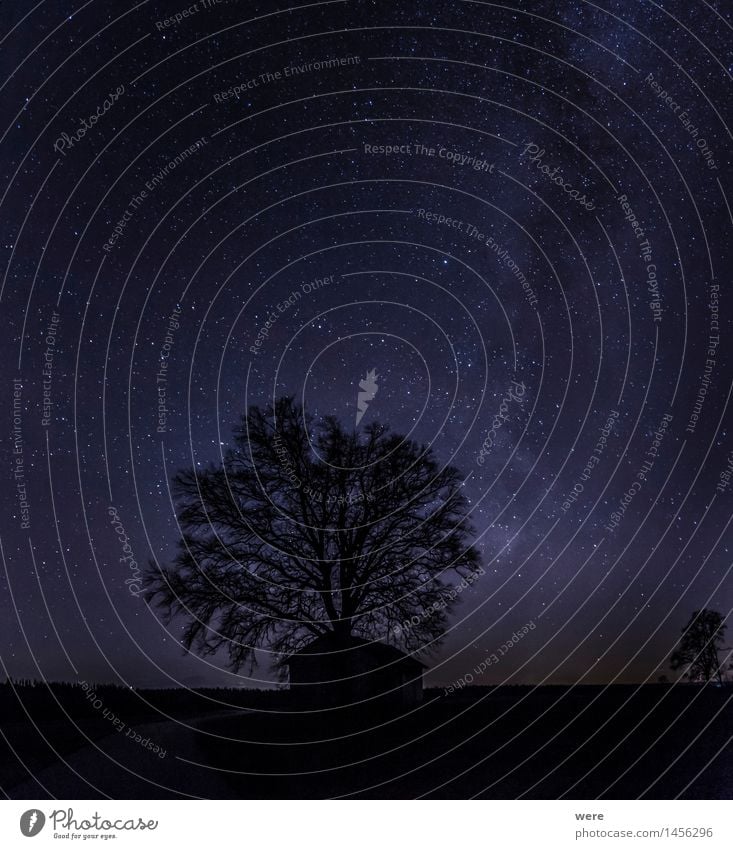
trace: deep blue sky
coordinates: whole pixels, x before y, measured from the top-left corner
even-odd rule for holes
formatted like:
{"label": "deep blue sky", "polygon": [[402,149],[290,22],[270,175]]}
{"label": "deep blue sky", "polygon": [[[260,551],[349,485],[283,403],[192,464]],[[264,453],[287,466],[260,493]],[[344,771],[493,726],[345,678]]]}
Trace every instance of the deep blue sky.
{"label": "deep blue sky", "polygon": [[[536,626],[476,683],[656,680],[690,611],[703,606],[731,611],[731,489],[715,493],[733,445],[724,414],[731,386],[729,272],[732,263],[729,167],[730,14],[703,3],[523,3],[519,4],[330,2],[279,13],[277,4],[223,3],[164,26],[185,4],[92,2],[33,9],[30,2],[4,7],[2,251],[7,475],[3,498],[0,638],[5,671],[17,676],[195,685],[254,681],[225,671],[224,660],[182,656],[175,624],[168,630],[124,582],[130,576],[106,510],[115,505],[138,563],[170,560],[178,537],[166,482],[178,467],[217,460],[246,405],[293,393],[314,413],[354,421],[359,379],[376,367],[380,387],[365,417],[434,445],[439,458],[462,469],[486,573],[467,593],[427,680],[450,684],[530,622]],[[482,465],[477,458],[512,379],[526,385],[525,404],[513,403]],[[577,500],[563,509],[614,410],[617,422]],[[13,379],[21,379],[22,479],[14,478]],[[303,296],[279,313],[257,356],[249,351],[266,319],[295,290]],[[626,511],[611,532],[609,519],[637,480]],[[30,527],[23,527],[18,482],[26,484]],[[157,410],[161,384],[169,413],[162,434]],[[155,379],[170,330],[165,384]],[[647,284],[651,266],[659,284],[659,312]],[[52,405],[48,425],[42,424],[44,379]],[[719,284],[719,335],[709,305]],[[701,385],[707,389],[699,417],[689,429]],[[721,337],[705,382],[711,335]],[[654,435],[666,414],[672,418],[657,449]],[[333,276],[328,285],[304,294],[302,285]],[[55,310],[60,316],[52,344],[46,340]],[[337,67],[306,67],[330,59],[349,59]],[[127,210],[116,244],[103,248]],[[390,155],[372,152],[380,144],[400,148]],[[99,118],[69,146],[91,114]],[[253,679],[269,680],[266,662]]]}

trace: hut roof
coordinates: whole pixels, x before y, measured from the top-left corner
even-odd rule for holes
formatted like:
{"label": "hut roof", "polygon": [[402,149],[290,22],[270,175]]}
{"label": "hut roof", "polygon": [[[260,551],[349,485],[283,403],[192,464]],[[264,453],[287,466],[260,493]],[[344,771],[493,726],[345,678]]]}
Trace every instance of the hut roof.
{"label": "hut roof", "polygon": [[284,663],[288,664],[294,659],[317,655],[330,656],[332,659],[334,654],[343,653],[343,659],[347,661],[349,652],[358,651],[368,654],[381,666],[387,666],[393,664],[412,664],[421,668],[426,668],[425,664],[414,657],[403,652],[395,647],[376,641],[368,641],[364,639],[352,636],[344,640],[329,634],[317,638],[307,645],[287,658]]}

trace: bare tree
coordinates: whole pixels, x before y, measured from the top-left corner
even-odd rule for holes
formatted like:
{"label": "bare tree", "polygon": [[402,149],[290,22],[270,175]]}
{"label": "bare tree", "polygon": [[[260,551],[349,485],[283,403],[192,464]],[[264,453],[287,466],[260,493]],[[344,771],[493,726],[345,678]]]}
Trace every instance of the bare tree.
{"label": "bare tree", "polygon": [[[472,577],[479,568],[479,555],[468,541],[472,537],[458,469],[440,466],[432,451],[374,424],[361,431],[345,431],[337,419],[326,418],[316,424],[288,397],[265,410],[252,406],[233,435],[235,447],[227,452],[222,466],[180,472],[173,481],[182,536],[174,562],[162,570],[151,563],[146,578],[146,598],[161,607],[168,622],[177,615],[185,619],[183,646],[206,656],[225,649],[232,669],[254,662],[256,647],[269,648],[279,660],[318,637],[384,639],[411,652],[439,643],[456,599],[450,576]],[[410,628],[399,627],[411,619]]]}
{"label": "bare tree", "polygon": [[682,636],[676,649],[671,656],[670,666],[673,670],[684,669],[683,677],[696,682],[707,682],[715,678],[722,684],[722,665],[718,654],[723,645],[725,631],[727,627],[724,623],[724,616],[719,612],[707,609],[702,609],[693,613],[682,631]]}

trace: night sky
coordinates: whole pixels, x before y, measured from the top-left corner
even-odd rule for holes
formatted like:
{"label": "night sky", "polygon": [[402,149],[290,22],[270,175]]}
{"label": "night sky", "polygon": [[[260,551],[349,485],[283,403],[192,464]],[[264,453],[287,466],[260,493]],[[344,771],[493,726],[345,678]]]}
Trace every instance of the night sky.
{"label": "night sky", "polygon": [[418,2],[129,2],[18,2],[2,7],[2,350],[5,419],[0,628],[2,676],[173,686],[258,686],[274,680],[265,655],[253,674],[227,672],[224,656],[204,659],[182,652],[179,622],[166,627],[138,593],[130,564],[169,563],[179,537],[168,483],[176,469],[219,461],[245,408],[291,394],[315,416],[333,415],[354,427],[359,382],[374,368],[378,387],[358,427],[377,421],[434,447],[439,459],[461,469],[485,574],[464,592],[441,653],[432,659],[426,683],[450,685],[519,633],[513,647],[473,683],[644,682],[668,673],[668,657],[691,611],[708,606],[728,615],[733,605],[730,302],[731,235],[730,156],[731,8],[720,2]]}

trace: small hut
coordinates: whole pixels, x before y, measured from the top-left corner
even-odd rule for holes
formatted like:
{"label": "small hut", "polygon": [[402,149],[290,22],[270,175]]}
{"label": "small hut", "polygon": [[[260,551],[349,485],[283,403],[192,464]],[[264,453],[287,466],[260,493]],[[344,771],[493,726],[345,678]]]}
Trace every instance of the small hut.
{"label": "small hut", "polygon": [[410,708],[421,701],[424,664],[394,647],[378,642],[371,642],[355,637],[337,640],[330,634],[318,638],[288,658],[286,662],[289,669],[289,685],[295,701],[305,709],[331,706],[362,705],[366,708],[379,707],[398,709]]}

